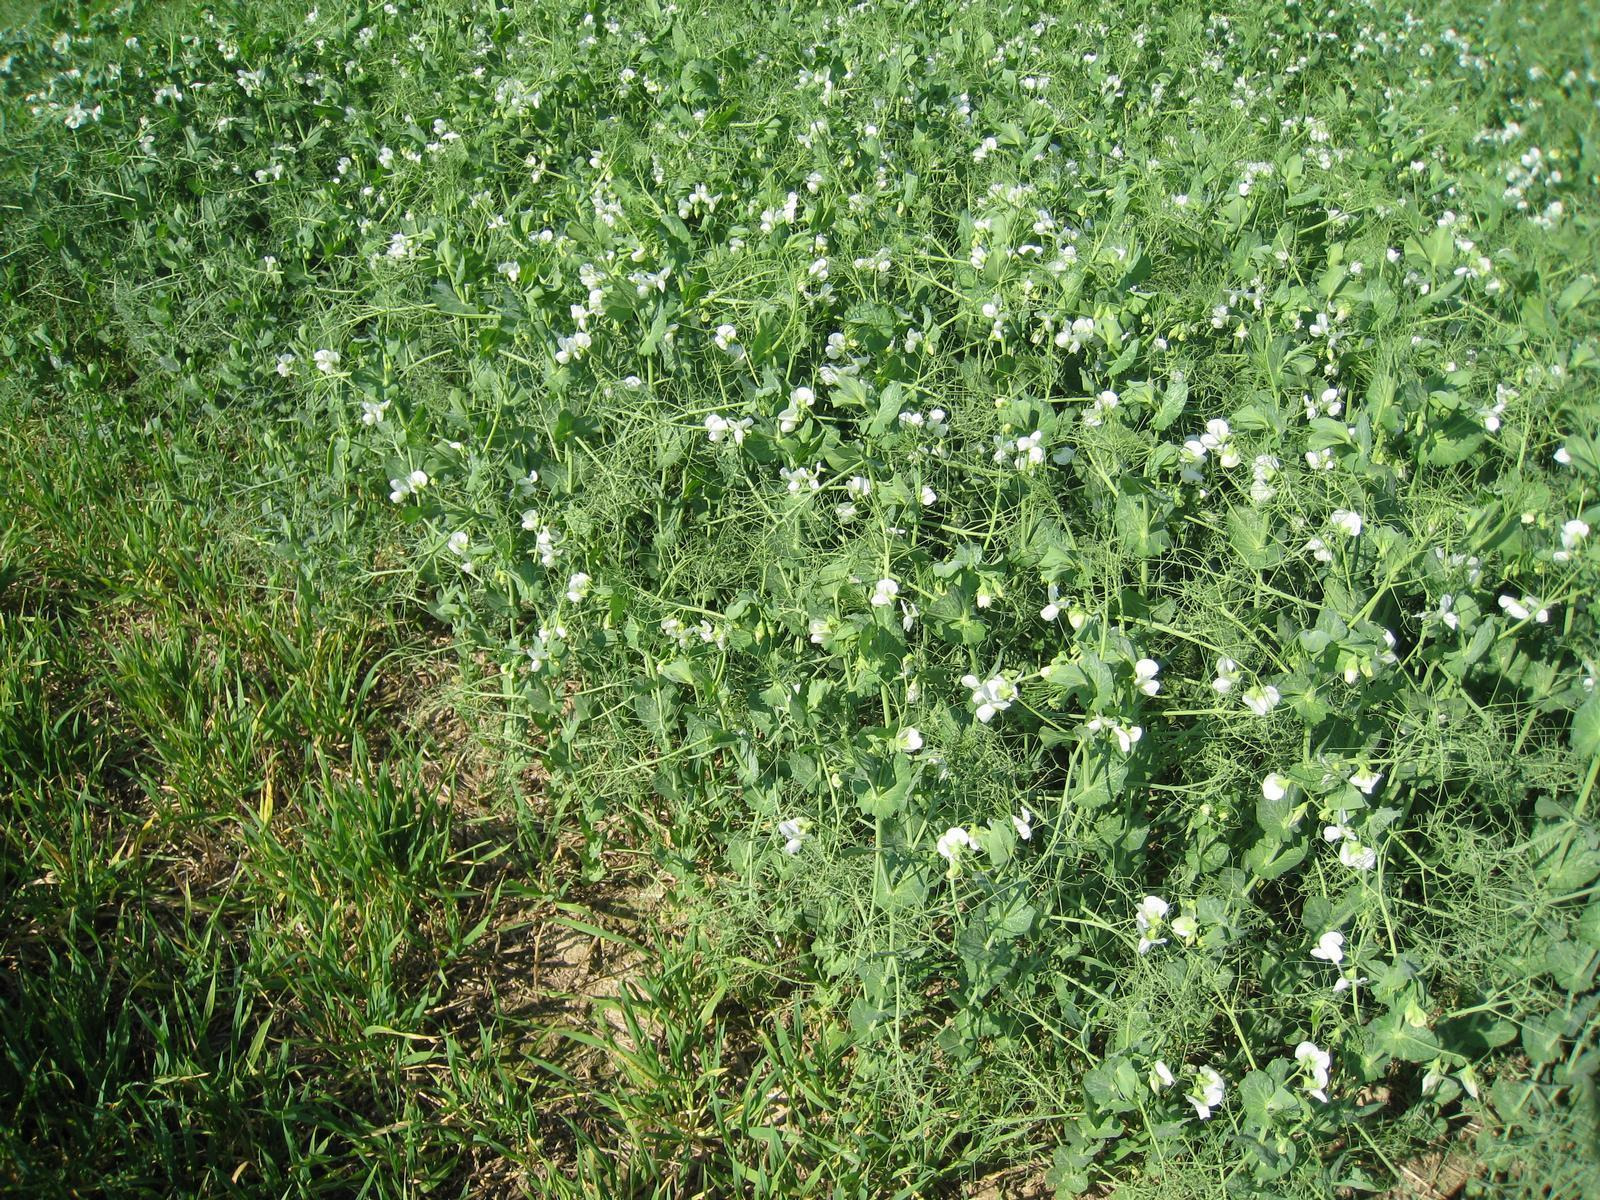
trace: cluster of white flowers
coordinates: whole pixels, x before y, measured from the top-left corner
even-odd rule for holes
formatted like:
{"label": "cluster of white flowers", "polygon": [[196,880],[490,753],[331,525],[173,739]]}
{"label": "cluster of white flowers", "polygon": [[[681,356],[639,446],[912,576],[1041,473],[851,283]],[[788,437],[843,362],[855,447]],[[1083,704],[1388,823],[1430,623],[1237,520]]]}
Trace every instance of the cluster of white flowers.
{"label": "cluster of white flowers", "polygon": [[1197,1070],[1190,1092],[1185,1097],[1195,1110],[1197,1119],[1204,1121],[1209,1119],[1215,1109],[1221,1105],[1225,1096],[1225,1083],[1220,1073],[1211,1067],[1202,1067]]}
{"label": "cluster of white flowers", "polygon": [[1354,829],[1344,823],[1348,818],[1346,813],[1340,813],[1337,823],[1327,825],[1323,831],[1324,841],[1338,844],[1338,859],[1343,866],[1358,871],[1370,871],[1377,866],[1377,850],[1363,844]]}
{"label": "cluster of white flowers", "polygon": [[688,626],[677,617],[669,617],[662,620],[659,626],[663,634],[674,641],[680,650],[687,648],[697,636],[703,644],[715,644],[719,649],[727,646],[728,633],[726,628],[715,625],[708,619],[703,619],[693,626]]}
{"label": "cluster of white flowers", "polygon": [[1026,473],[1034,470],[1046,460],[1040,432],[1036,431],[1030,434],[1014,437],[998,434],[994,435],[994,445],[993,462],[1004,465],[1009,462],[1014,469]]}
{"label": "cluster of white flowers", "polygon": [[967,674],[961,679],[962,686],[971,690],[971,702],[975,707],[975,715],[980,722],[987,723],[998,713],[1008,709],[1018,696],[1017,688],[1011,681],[998,674],[981,681],[975,674]]}
{"label": "cluster of white flowers", "polygon": [[1252,464],[1252,480],[1250,495],[1253,502],[1259,505],[1271,501],[1278,493],[1273,481],[1281,469],[1281,462],[1276,456],[1264,453],[1256,456]]}
{"label": "cluster of white flowers", "polygon": [[553,566],[559,553],[556,534],[549,525],[543,522],[538,511],[534,509],[529,509],[522,512],[520,520],[522,529],[536,534],[535,552],[542,566],[546,568]]}
{"label": "cluster of white flowers", "polygon": [[793,433],[814,407],[816,396],[812,388],[804,386],[797,386],[791,391],[787,407],[778,416],[780,434],[787,435]]}
{"label": "cluster of white flowers", "polygon": [[1098,393],[1092,401],[1083,411],[1081,419],[1083,424],[1088,427],[1098,427],[1104,424],[1106,414],[1118,408],[1120,404],[1120,395],[1111,389],[1104,389]]}
{"label": "cluster of white flowers", "polygon": [[1198,483],[1204,480],[1203,465],[1208,456],[1214,455],[1219,465],[1225,469],[1233,469],[1243,460],[1232,441],[1232,431],[1228,421],[1218,418],[1207,422],[1205,432],[1184,442],[1179,453],[1182,477],[1186,482]]}
{"label": "cluster of white flowers", "polygon": [[1131,725],[1123,722],[1097,716],[1087,721],[1084,728],[1089,734],[1103,734],[1110,739],[1115,741],[1123,754],[1130,754],[1133,748],[1143,737],[1143,728],[1139,725]]}
{"label": "cluster of white flowers", "polygon": [[389,480],[391,490],[390,497],[392,502],[399,503],[418,493],[429,484],[430,478],[425,471],[417,469],[402,477],[394,477]]}
{"label": "cluster of white flowers", "polygon": [[1565,563],[1570,561],[1590,534],[1592,528],[1582,519],[1572,519],[1563,524],[1560,535],[1560,549],[1553,552],[1552,557],[1556,563]]}
{"label": "cluster of white flowers", "polygon": [[1500,608],[1516,621],[1525,621],[1531,619],[1540,624],[1548,623],[1550,614],[1548,608],[1542,604],[1540,600],[1528,594],[1523,594],[1520,600],[1509,594],[1501,594],[1497,602]]}
{"label": "cluster of white flowers", "polygon": [[579,328],[573,334],[557,336],[557,349],[554,355],[556,362],[561,365],[568,365],[581,359],[593,345],[592,337],[585,329]]}
{"label": "cluster of white flowers", "polygon": [[777,826],[778,835],[786,840],[783,847],[784,853],[791,856],[797,855],[810,835],[811,822],[805,818],[790,818],[779,822]]}
{"label": "cluster of white flowers", "polygon": [[780,475],[790,493],[799,493],[804,490],[816,491],[820,489],[821,464],[819,463],[811,467],[780,468]]}
{"label": "cluster of white flowers", "polygon": [[948,862],[947,876],[953,880],[960,872],[960,858],[963,851],[976,852],[981,846],[967,829],[960,827],[950,827],[937,839],[936,852]]}
{"label": "cluster of white flowers", "polygon": [[1241,698],[1245,706],[1257,716],[1264,716],[1278,706],[1281,702],[1281,693],[1277,687],[1269,684],[1258,684],[1246,690]]}
{"label": "cluster of white flowers", "polygon": [[1134,665],[1135,688],[1148,697],[1154,697],[1159,693],[1161,685],[1157,677],[1160,669],[1159,664],[1148,658],[1139,658]]}
{"label": "cluster of white flowers", "polygon": [[688,196],[679,200],[677,207],[679,218],[685,221],[713,213],[723,198],[723,193],[712,194],[706,184],[703,182],[698,184]]}
{"label": "cluster of white flowers", "polygon": [[529,660],[529,670],[534,673],[541,672],[549,660],[559,652],[561,643],[566,637],[567,629],[559,623],[553,626],[540,626],[530,645],[526,647],[525,652]]}
{"label": "cluster of white flowers", "polygon": [[1140,955],[1145,955],[1154,947],[1167,943],[1167,938],[1158,936],[1170,909],[1168,901],[1153,895],[1147,895],[1141,901],[1135,910],[1135,922],[1137,931],[1140,935],[1137,950]]}
{"label": "cluster of white flowers", "polygon": [[1308,1095],[1324,1103],[1328,1102],[1329,1098],[1326,1090],[1330,1081],[1331,1055],[1309,1041],[1303,1041],[1296,1046],[1295,1059],[1303,1071],[1304,1085]]}
{"label": "cluster of white flowers", "polygon": [[1321,416],[1337,417],[1343,410],[1342,390],[1336,386],[1328,386],[1315,398],[1309,393],[1303,393],[1302,398],[1306,420],[1313,420]]}
{"label": "cluster of white flowers", "polygon": [[713,412],[706,416],[703,423],[709,442],[718,443],[725,437],[730,437],[734,445],[742,445],[747,434],[754,424],[754,419],[750,417],[732,419],[726,418],[719,413]]}

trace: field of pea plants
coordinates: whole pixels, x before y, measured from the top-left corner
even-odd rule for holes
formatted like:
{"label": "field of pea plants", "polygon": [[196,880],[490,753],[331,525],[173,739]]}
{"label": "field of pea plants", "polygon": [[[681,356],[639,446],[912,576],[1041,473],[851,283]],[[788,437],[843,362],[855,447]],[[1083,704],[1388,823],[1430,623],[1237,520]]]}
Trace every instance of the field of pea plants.
{"label": "field of pea plants", "polygon": [[1048,4],[1033,0],[0,0],[0,1194],[31,1197],[1585,1198],[1600,1195],[1600,625],[1600,11],[1588,0],[1248,0]]}

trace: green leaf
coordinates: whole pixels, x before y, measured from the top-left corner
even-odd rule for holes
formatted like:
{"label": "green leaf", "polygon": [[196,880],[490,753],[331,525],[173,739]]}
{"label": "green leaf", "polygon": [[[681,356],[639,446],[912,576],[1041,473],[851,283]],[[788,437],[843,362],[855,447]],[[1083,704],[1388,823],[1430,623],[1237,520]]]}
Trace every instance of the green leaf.
{"label": "green leaf", "polygon": [[1425,464],[1433,466],[1451,466],[1464,461],[1473,456],[1484,441],[1484,430],[1464,413],[1458,411],[1451,414],[1443,421],[1430,428],[1422,444],[1420,458]]}
{"label": "green leaf", "polygon": [[1244,864],[1254,875],[1263,880],[1272,880],[1278,878],[1304,860],[1308,847],[1303,843],[1286,846],[1279,839],[1269,836],[1264,836],[1255,843],[1245,855]]}
{"label": "green leaf", "polygon": [[1544,957],[1545,967],[1560,987],[1572,991],[1585,990],[1595,978],[1596,952],[1584,943],[1558,938],[1547,945]]}
{"label": "green leaf", "polygon": [[1248,567],[1259,570],[1275,565],[1283,556],[1282,546],[1273,538],[1266,516],[1257,509],[1234,507],[1228,514],[1230,543]]}
{"label": "green leaf", "polygon": [[1574,715],[1570,735],[1572,749],[1583,759],[1592,758],[1600,749],[1600,692],[1590,696]]}
{"label": "green leaf", "polygon": [[887,432],[894,424],[903,407],[903,389],[899,383],[891,382],[882,391],[877,412],[867,427],[866,432],[869,436],[880,436]]}
{"label": "green leaf", "polygon": [[1152,497],[1129,491],[1119,495],[1115,508],[1114,519],[1121,546],[1130,553],[1140,558],[1150,558],[1160,554],[1171,547],[1171,538],[1165,527],[1162,508]]}
{"label": "green leaf", "polygon": [[1405,1061],[1419,1063],[1430,1062],[1437,1058],[1441,1049],[1435,1034],[1429,1029],[1408,1024],[1401,1011],[1394,1011],[1372,1022],[1367,1029],[1368,1046],[1373,1052]]}
{"label": "green leaf", "polygon": [[1176,378],[1169,382],[1165,390],[1162,401],[1151,421],[1151,427],[1158,431],[1168,429],[1182,413],[1188,397],[1188,384],[1185,378]]}
{"label": "green leaf", "polygon": [[892,775],[882,767],[875,771],[873,779],[857,779],[852,786],[858,805],[866,814],[875,818],[889,818],[904,810],[914,781],[913,769],[904,755],[897,755],[892,768]]}
{"label": "green leaf", "polygon": [[1522,1045],[1530,1060],[1538,1067],[1557,1061],[1561,1056],[1561,1046],[1563,1038],[1563,1025],[1558,1017],[1552,1014],[1530,1017],[1523,1021],[1521,1032]]}

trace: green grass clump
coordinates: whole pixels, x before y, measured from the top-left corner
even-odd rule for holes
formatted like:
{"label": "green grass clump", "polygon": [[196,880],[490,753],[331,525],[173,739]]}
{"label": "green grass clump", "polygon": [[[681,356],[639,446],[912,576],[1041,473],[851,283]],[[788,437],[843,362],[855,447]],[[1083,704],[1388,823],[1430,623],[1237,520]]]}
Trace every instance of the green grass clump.
{"label": "green grass clump", "polygon": [[0,1181],[25,1194],[954,1195],[988,1186],[1118,1196],[1401,1194],[1430,1170],[1478,1195],[1594,1192],[1600,909],[1598,563],[1600,98],[1589,4],[1168,6],[588,4],[51,4],[0,36],[0,360],[0,798],[7,815],[0,867]]}

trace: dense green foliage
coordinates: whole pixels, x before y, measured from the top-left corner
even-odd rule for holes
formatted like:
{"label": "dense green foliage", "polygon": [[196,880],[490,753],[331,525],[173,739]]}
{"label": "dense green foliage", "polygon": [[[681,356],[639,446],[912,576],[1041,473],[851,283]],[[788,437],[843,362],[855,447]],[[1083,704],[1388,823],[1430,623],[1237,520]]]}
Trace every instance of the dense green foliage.
{"label": "dense green foliage", "polygon": [[[1060,1196],[1358,1195],[1413,1185],[1420,1155],[1441,1154],[1486,1194],[1593,1195],[1600,1051],[1600,695],[1600,531],[1600,86],[1591,6],[1203,5],[709,4],[324,0],[316,5],[54,4],[0,43],[0,493],[0,1182],[23,1193],[941,1195],[1006,1168]],[[560,929],[620,944],[630,978],[603,994],[537,972]],[[653,910],[623,938],[601,899]]]}

